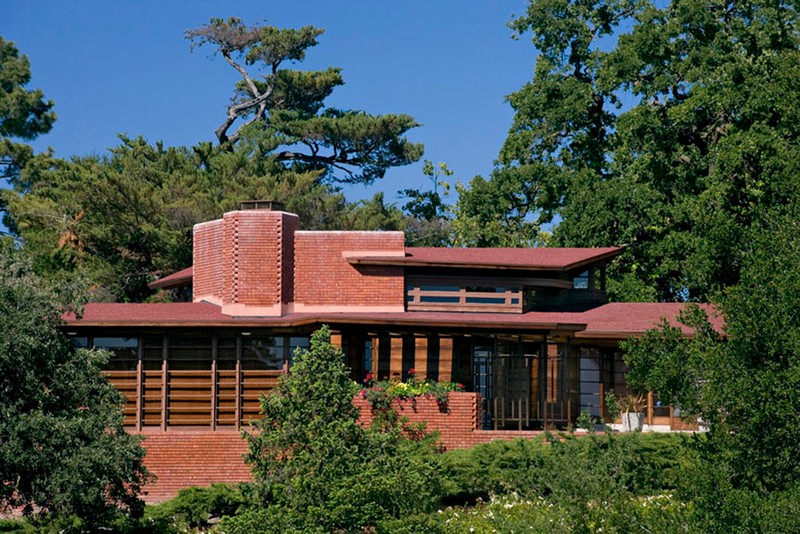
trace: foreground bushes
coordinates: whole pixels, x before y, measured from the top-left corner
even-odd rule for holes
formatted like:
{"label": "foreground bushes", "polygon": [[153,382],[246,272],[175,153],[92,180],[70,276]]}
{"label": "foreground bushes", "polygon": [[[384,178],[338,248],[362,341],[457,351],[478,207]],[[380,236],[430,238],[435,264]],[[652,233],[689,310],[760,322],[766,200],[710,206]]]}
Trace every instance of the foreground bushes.
{"label": "foreground bushes", "polygon": [[[785,492],[760,494],[733,489],[718,473],[699,471],[687,436],[662,434],[599,435],[578,437],[565,435],[483,444],[470,449],[436,454],[410,443],[387,456],[398,464],[366,463],[352,476],[331,483],[324,507],[306,508],[287,506],[286,501],[265,502],[257,486],[247,484],[183,490],[174,500],[147,508],[144,519],[117,524],[114,531],[131,534],[170,534],[192,532],[361,532],[372,529],[379,533],[545,532],[796,532],[800,519],[800,487]],[[38,525],[10,522],[0,525],[3,532],[70,531],[68,520],[55,525]],[[408,494],[407,488],[423,489],[421,494]]]}
{"label": "foreground bushes", "polygon": [[610,492],[625,492],[634,495],[647,495],[675,489],[680,457],[684,456],[684,436],[672,434],[635,434],[618,435],[604,434],[579,437],[571,435],[544,436],[538,439],[522,439],[487,443],[468,449],[451,451],[437,458],[443,488],[442,505],[470,504],[478,499],[487,500],[491,494],[516,492],[524,496],[543,496],[581,500],[607,497]]}
{"label": "foreground bushes", "polygon": [[529,532],[552,533],[597,532],[693,532],[692,518],[689,507],[669,494],[665,494],[649,497],[623,499],[610,502],[592,502],[586,515],[576,515],[566,506],[556,504],[545,498],[524,499],[515,493],[492,497],[488,502],[478,502],[476,506],[467,508],[449,508],[439,513],[416,516],[400,520],[389,520],[381,522],[376,530],[380,533],[428,533],[459,534],[465,532]]}

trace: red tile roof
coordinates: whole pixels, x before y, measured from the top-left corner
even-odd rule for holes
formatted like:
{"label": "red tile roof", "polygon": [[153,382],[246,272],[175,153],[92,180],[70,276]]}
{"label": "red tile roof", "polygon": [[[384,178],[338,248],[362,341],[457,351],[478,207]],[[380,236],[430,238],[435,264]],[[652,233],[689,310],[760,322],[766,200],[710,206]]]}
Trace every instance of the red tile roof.
{"label": "red tile roof", "polygon": [[619,247],[591,248],[455,248],[433,247],[407,247],[405,257],[381,256],[348,256],[350,263],[437,267],[435,266],[471,267],[489,269],[513,269],[563,271],[575,269],[598,261],[615,257],[623,250]]}
{"label": "red tile roof", "polygon": [[[672,326],[679,326],[687,334],[691,334],[693,330],[679,323],[678,318],[680,313],[687,305],[683,303],[609,303],[589,310],[580,314],[586,322],[587,328],[575,335],[579,338],[606,338],[623,339],[631,335],[640,334],[658,325],[662,318],[666,318]],[[717,331],[722,332],[724,328],[724,321],[720,314],[709,304],[699,304],[709,317],[709,321]]]}
{"label": "red tile roof", "polygon": [[[575,269],[598,261],[615,257],[622,251],[622,247],[586,248],[456,248],[434,247],[406,247],[405,257],[372,255],[366,256],[348,256],[348,262],[355,264],[418,266],[469,267],[488,269],[511,269],[547,271],[563,271]],[[167,289],[190,285],[193,280],[193,266],[182,270],[156,280],[147,285],[152,289]]]}
{"label": "red tile roof", "polygon": [[[73,315],[64,317],[69,326],[80,327],[284,327],[327,323],[392,326],[489,329],[498,330],[506,329],[534,331],[548,330],[571,331],[580,339],[623,339],[657,326],[663,316],[674,326],[679,326],[676,318],[685,304],[675,303],[609,303],[581,312],[531,312],[520,314],[435,312],[373,313],[302,313],[288,314],[281,317],[232,317],[221,313],[219,307],[208,303],[107,304],[93,303],[86,306],[83,317],[79,320]],[[716,314],[711,306],[703,304],[716,330],[722,331],[722,318]],[[682,327],[687,334],[691,333],[690,328]]]}
{"label": "red tile roof", "polygon": [[193,268],[191,266],[187,268],[156,280],[148,284],[148,287],[152,289],[168,289],[176,287],[191,285],[193,277]]}

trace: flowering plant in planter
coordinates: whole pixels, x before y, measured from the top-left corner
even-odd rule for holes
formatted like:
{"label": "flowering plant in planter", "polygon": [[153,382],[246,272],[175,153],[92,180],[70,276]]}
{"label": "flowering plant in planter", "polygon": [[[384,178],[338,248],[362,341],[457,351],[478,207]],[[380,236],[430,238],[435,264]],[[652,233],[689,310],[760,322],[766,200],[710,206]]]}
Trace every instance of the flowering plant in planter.
{"label": "flowering plant in planter", "polygon": [[621,416],[623,431],[641,430],[644,418],[643,413],[647,405],[646,397],[642,394],[629,394],[622,396],[616,396],[611,389],[606,395],[606,402],[609,413],[613,420]]}
{"label": "flowering plant in planter", "polygon": [[464,386],[458,383],[442,381],[436,381],[417,378],[415,370],[411,368],[408,372],[408,380],[402,381],[399,376],[388,379],[375,381],[372,374],[368,373],[364,382],[365,387],[360,391],[360,396],[368,402],[373,410],[389,410],[394,400],[413,400],[421,396],[434,397],[440,407],[446,407],[449,392],[464,391]]}

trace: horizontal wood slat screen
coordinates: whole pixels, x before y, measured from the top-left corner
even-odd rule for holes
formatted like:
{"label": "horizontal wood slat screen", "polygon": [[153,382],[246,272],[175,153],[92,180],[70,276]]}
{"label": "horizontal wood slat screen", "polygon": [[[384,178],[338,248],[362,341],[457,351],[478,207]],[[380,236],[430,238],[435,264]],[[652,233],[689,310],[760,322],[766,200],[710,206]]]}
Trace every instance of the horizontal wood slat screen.
{"label": "horizontal wood slat screen", "polygon": [[414,285],[407,288],[407,310],[412,311],[450,311],[455,310],[467,312],[500,312],[523,313],[523,295],[521,288],[506,288],[503,292],[474,290],[463,286],[453,290],[441,289],[424,289],[422,285]]}
{"label": "horizontal wood slat screen", "polygon": [[[282,372],[277,370],[258,371],[244,370],[225,370],[216,372],[216,398],[213,394],[213,372],[196,370],[186,371],[168,370],[166,374],[166,402],[167,426],[210,426],[214,416],[216,426],[240,426],[258,418],[260,411],[260,398],[275,387]],[[105,371],[104,373],[125,398],[124,413],[124,425],[137,426],[137,409],[141,409],[141,426],[150,427],[163,426],[162,416],[164,405],[164,373],[160,371],[142,371],[141,406],[137,408],[137,371]],[[237,422],[237,411],[241,411],[241,418]],[[240,381],[237,388],[237,374]]]}
{"label": "horizontal wood slat screen", "polygon": [[137,405],[136,401],[137,395],[137,371],[121,371],[113,370],[104,372],[110,383],[118,389],[125,399],[125,403],[123,409],[124,416],[123,421],[124,425],[136,425],[136,417]]}

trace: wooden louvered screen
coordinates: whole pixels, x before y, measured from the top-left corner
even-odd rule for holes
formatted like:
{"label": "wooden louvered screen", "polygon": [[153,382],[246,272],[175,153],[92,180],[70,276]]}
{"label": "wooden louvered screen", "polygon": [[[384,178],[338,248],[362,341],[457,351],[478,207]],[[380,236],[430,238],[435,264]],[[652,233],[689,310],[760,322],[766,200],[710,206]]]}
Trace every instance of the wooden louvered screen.
{"label": "wooden louvered screen", "polygon": [[80,338],[74,346],[92,346],[109,350],[113,354],[103,372],[125,398],[124,424],[139,429],[143,427],[241,427],[259,416],[261,395],[267,393],[277,385],[279,377],[287,370],[288,353],[298,347],[308,347],[308,338],[264,335],[219,336],[187,334],[183,335],[156,335],[137,337],[106,337]]}

